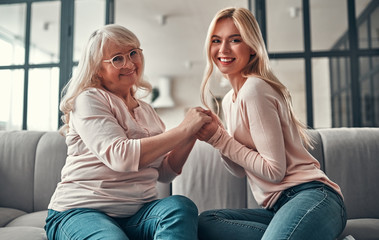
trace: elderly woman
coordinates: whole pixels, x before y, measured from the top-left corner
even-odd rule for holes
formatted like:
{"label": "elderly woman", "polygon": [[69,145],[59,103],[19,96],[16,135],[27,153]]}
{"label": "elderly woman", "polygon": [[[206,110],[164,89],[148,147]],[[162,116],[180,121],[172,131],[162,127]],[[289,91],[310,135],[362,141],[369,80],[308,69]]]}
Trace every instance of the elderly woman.
{"label": "elderly woman", "polygon": [[83,53],[76,73],[65,88],[60,107],[65,124],[60,130],[66,137],[68,152],[66,163],[62,170],[62,176],[49,205],[45,228],[49,239],[196,239],[198,209],[192,201],[182,196],[172,196],[162,199],[157,198],[157,181],[170,182],[179,174],[196,140],[195,133],[206,123],[212,120],[202,108],[193,108],[188,111],[184,119],[177,127],[165,132],[165,126],[151,106],[136,97],[136,91],[140,89],[151,90],[151,85],[143,80],[144,60],[142,50],[138,39],[130,30],[117,25],[107,25],[96,31],[91,35],[86,48]]}

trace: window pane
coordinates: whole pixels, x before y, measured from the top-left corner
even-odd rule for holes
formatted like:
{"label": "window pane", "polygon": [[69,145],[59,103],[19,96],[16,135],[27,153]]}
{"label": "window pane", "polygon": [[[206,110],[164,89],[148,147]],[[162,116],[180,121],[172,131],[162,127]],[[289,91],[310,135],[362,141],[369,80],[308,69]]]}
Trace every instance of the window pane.
{"label": "window pane", "polygon": [[371,11],[370,9],[367,9],[368,5],[371,1],[372,0],[356,0],[355,2],[356,14],[356,18],[358,33],[358,44],[359,48],[369,48],[369,15]]}
{"label": "window pane", "polygon": [[369,127],[379,126],[379,73],[377,70],[379,66],[378,57],[360,57],[359,61],[360,65],[359,67],[360,71],[359,74],[361,105],[362,126]]}
{"label": "window pane", "polygon": [[339,86],[341,89],[350,88],[350,75],[351,77],[350,70],[350,62],[349,58],[339,58],[339,74],[340,84]]}
{"label": "window pane", "polygon": [[266,0],[267,18],[267,45],[268,51],[273,52],[285,52],[304,51],[303,28],[302,7],[301,0]]}
{"label": "window pane", "polygon": [[377,7],[373,13],[371,15],[371,36],[371,47],[374,48],[379,48],[379,7]]}
{"label": "window pane", "polygon": [[368,21],[366,20],[362,22],[358,25],[358,44],[359,48],[367,48],[369,47],[368,42]]}
{"label": "window pane", "polygon": [[330,79],[332,86],[331,87],[332,92],[336,91],[340,88],[339,79],[339,60],[336,56],[335,58],[330,58],[330,63],[331,81]]}
{"label": "window pane", "polygon": [[339,120],[333,120],[333,127],[346,127],[351,126],[352,122],[352,104],[351,100],[350,73],[350,63],[349,58],[343,57],[335,57],[330,59],[330,66],[329,68],[331,80],[330,78],[332,88],[331,89],[331,94],[333,101],[333,107],[332,111],[333,113],[333,117]]}
{"label": "window pane", "polygon": [[304,60],[300,59],[293,59],[289,60],[272,60],[272,67],[275,74],[282,83],[287,87],[291,94],[294,111],[299,120],[306,124],[307,123],[306,112],[306,100],[305,79]]}
{"label": "window pane", "polygon": [[352,105],[350,89],[349,91],[346,90],[340,94],[341,98],[341,126],[339,127],[351,127],[352,125],[353,120],[352,119]]}
{"label": "window pane", "polygon": [[375,118],[375,123],[373,124],[377,127],[379,127],[379,72],[377,72],[373,77],[373,89],[374,93],[373,95],[374,103],[373,107],[375,112],[374,114]]}
{"label": "window pane", "polygon": [[370,58],[368,57],[360,57],[359,60],[359,72],[360,78],[361,80],[363,76],[364,78],[364,75],[369,74],[370,70],[371,70],[370,63]]}
{"label": "window pane", "polygon": [[26,11],[26,4],[12,4],[10,5],[0,5],[0,65],[15,65],[24,64],[25,58],[24,46],[25,44],[25,33]]}
{"label": "window pane", "polygon": [[55,63],[59,62],[60,31],[60,14],[61,10],[60,1],[51,1],[47,2],[36,2],[32,4],[31,25],[30,59],[30,63],[34,64],[47,63]]}
{"label": "window pane", "polygon": [[28,93],[28,112],[27,129],[32,130],[53,131],[58,129],[58,115],[59,107],[58,109],[59,93],[59,72],[58,68],[50,68],[46,69],[34,69],[30,70],[29,76]]}
{"label": "window pane", "polygon": [[341,126],[341,121],[340,117],[341,115],[340,104],[340,100],[339,96],[332,96],[333,109],[332,110],[332,127],[337,127]]}
{"label": "window pane", "polygon": [[91,33],[97,29],[105,24],[105,0],[75,0],[75,16],[74,20],[75,24],[74,31],[74,61],[79,61],[80,56],[84,45],[87,41]]}
{"label": "window pane", "polygon": [[330,83],[329,58],[316,58],[312,60],[312,78],[313,106],[314,128],[325,128],[332,127],[331,99],[330,90]]}
{"label": "window pane", "polygon": [[312,50],[343,50],[347,47],[346,43],[348,40],[347,4],[347,0],[310,0],[310,10],[311,38]]}
{"label": "window pane", "polygon": [[23,104],[24,74],[24,70],[0,70],[0,86],[1,84],[0,93],[0,130],[22,130]]}
{"label": "window pane", "polygon": [[361,110],[362,122],[362,126],[366,127],[370,127],[373,126],[373,121],[374,121],[373,117],[374,112],[373,105],[373,98],[371,88],[371,81],[368,79],[364,80],[366,81],[361,82],[360,86],[361,94]]}
{"label": "window pane", "polygon": [[355,11],[356,11],[355,13],[357,18],[359,18],[367,8],[367,7],[372,0],[356,0],[355,3]]}

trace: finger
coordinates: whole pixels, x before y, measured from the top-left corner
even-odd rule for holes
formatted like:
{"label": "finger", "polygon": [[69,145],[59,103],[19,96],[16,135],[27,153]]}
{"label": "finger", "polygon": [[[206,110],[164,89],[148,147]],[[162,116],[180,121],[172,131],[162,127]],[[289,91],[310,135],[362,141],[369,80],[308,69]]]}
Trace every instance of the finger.
{"label": "finger", "polygon": [[199,106],[192,108],[199,112],[203,112],[206,110]]}

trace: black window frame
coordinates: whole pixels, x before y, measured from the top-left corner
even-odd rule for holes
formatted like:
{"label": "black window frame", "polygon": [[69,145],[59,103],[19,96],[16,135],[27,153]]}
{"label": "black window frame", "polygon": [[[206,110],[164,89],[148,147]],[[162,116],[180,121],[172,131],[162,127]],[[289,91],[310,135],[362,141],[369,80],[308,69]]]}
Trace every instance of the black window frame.
{"label": "black window frame", "polygon": [[[332,112],[332,127],[363,127],[362,121],[361,110],[362,104],[360,87],[361,81],[359,74],[359,57],[379,57],[379,48],[359,49],[358,44],[358,32],[357,27],[363,20],[367,16],[367,12],[378,7],[379,1],[372,0],[357,20],[355,14],[355,0],[347,0],[348,29],[345,36],[348,40],[349,48],[342,50],[338,50],[332,49],[328,51],[312,51],[311,46],[310,2],[310,0],[302,0],[304,44],[304,50],[299,52],[269,52],[269,59],[290,59],[292,58],[303,59],[305,63],[305,91],[306,89],[307,124],[310,128],[314,128],[313,94],[312,89],[312,59],[322,57],[331,59],[334,58],[344,58],[348,59],[347,76],[349,76],[350,84],[348,87],[348,95],[350,98],[347,108],[351,110],[346,111],[347,116],[342,116],[341,107],[337,110],[333,105],[333,99],[337,98],[341,101],[341,96],[335,94],[342,93],[341,89],[334,89],[330,101]],[[261,29],[264,40],[267,45],[266,28],[266,18],[268,18],[266,8],[266,0],[250,0],[248,5],[250,10],[254,12]],[[347,123],[344,123],[340,120],[344,117],[348,118]],[[374,69],[372,76],[379,71]],[[339,102],[340,107],[342,102]],[[375,127],[375,124],[370,125]],[[254,5],[255,9],[252,9]]]}
{"label": "black window frame", "polygon": [[[18,65],[12,65],[0,66],[0,70],[11,70],[22,69],[24,72],[24,86],[22,128],[22,130],[27,130],[28,94],[29,70],[39,68],[51,68],[55,67],[59,69],[59,92],[60,94],[70,78],[73,67],[79,63],[73,61],[73,43],[75,0],[0,0],[0,5],[7,4],[5,5],[18,4],[26,4],[25,47],[25,59],[24,64]],[[40,2],[52,2],[52,1],[61,3],[60,34],[60,58],[58,63],[36,64],[30,64],[29,61],[31,18],[31,8],[33,3]],[[106,4],[105,14],[106,18],[104,24],[109,24],[114,22],[114,0],[105,0]],[[58,126],[62,125],[61,118],[61,112],[57,109],[58,119]],[[59,93],[59,101],[60,103],[61,97]]]}

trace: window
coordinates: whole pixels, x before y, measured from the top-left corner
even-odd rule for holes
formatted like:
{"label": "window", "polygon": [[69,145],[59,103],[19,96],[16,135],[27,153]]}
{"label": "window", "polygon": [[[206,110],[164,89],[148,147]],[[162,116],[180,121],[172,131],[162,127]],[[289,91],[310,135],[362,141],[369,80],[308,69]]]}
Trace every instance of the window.
{"label": "window", "polygon": [[[286,0],[278,2],[273,0],[255,0],[255,12],[263,34],[267,42],[267,47],[273,68],[281,81],[288,87],[293,97],[293,104],[296,114],[309,126],[314,128],[378,126],[379,106],[378,94],[379,74],[378,60],[379,52],[379,1],[363,0]],[[277,62],[288,62],[285,68],[276,69]],[[299,98],[298,88],[306,94]],[[294,81],[294,72],[303,77],[296,77]],[[292,58],[297,60],[291,62]]]}
{"label": "window", "polygon": [[59,108],[60,92],[71,76],[72,70],[78,59],[78,55],[90,33],[88,32],[110,21],[106,20],[107,12],[112,1],[108,0],[58,0],[54,1],[36,0],[13,1],[9,0],[0,0],[0,84],[4,87],[0,89],[1,110],[0,115],[0,130],[18,130],[22,129],[48,131],[59,129],[60,115]]}

